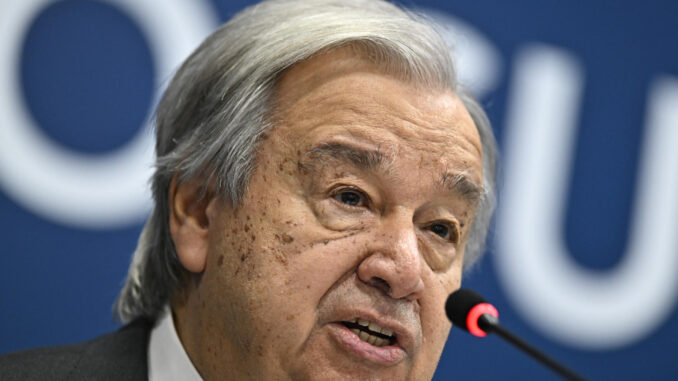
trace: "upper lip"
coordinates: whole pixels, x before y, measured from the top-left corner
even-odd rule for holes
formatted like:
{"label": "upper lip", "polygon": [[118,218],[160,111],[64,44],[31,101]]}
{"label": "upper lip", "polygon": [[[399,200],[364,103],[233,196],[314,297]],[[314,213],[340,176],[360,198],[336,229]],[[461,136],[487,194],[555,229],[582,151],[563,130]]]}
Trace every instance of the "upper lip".
{"label": "upper lip", "polygon": [[356,310],[341,313],[339,321],[338,319],[335,323],[340,323],[348,321],[355,318],[363,319],[375,323],[383,328],[387,328],[392,331],[396,338],[396,344],[402,348],[408,355],[412,355],[415,345],[415,333],[413,329],[409,328],[398,320],[388,316],[378,314],[372,311]]}

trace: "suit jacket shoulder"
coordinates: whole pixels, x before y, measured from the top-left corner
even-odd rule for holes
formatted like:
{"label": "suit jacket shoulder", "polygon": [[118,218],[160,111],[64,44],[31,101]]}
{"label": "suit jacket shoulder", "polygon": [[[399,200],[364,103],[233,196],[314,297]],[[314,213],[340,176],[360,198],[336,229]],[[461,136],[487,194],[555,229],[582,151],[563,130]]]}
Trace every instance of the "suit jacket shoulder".
{"label": "suit jacket shoulder", "polygon": [[54,347],[41,348],[7,354],[0,356],[0,380],[14,380],[147,380],[147,349],[152,325],[148,320],[138,319],[116,331],[84,343]]}

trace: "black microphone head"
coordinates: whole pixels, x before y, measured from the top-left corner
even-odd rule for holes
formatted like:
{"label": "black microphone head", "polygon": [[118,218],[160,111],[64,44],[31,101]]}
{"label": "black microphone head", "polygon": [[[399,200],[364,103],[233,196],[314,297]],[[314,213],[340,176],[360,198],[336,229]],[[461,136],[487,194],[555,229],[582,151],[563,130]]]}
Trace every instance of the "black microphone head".
{"label": "black microphone head", "polygon": [[497,310],[491,305],[481,296],[477,293],[469,289],[458,289],[449,296],[446,302],[445,308],[447,316],[453,324],[467,331],[476,336],[481,337],[485,336],[486,332],[479,328],[478,323],[479,318],[484,314],[489,314],[497,318],[498,314]]}
{"label": "black microphone head", "polygon": [[446,302],[445,308],[447,316],[453,324],[468,331],[467,322],[467,318],[468,314],[473,307],[479,304],[487,302],[484,298],[473,290],[460,288],[449,296]]}

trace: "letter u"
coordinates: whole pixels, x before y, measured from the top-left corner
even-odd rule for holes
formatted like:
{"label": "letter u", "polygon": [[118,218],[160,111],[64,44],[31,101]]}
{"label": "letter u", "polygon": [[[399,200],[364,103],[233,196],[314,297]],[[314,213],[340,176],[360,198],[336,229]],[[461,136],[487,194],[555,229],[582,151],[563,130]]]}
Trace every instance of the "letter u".
{"label": "letter u", "polygon": [[495,260],[497,274],[512,303],[525,319],[546,335],[568,345],[590,349],[609,349],[627,345],[643,338],[665,321],[675,307],[678,295],[678,80],[672,77],[659,77],[650,87],[636,197],[632,211],[631,233],[627,250],[616,267],[604,273],[590,271],[576,263],[568,253],[562,236],[566,193],[577,129],[578,102],[581,96],[583,76],[576,62],[568,53],[538,44],[523,50],[517,58],[513,78],[513,89],[506,127],[504,186],[497,223],[497,252]]}

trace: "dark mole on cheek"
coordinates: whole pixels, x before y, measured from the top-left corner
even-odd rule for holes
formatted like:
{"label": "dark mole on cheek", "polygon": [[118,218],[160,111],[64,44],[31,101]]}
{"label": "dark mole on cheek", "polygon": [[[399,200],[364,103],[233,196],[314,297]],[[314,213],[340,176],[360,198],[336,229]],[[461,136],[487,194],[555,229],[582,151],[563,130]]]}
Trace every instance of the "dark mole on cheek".
{"label": "dark mole on cheek", "polygon": [[220,256],[217,263],[219,267],[223,265],[223,262],[224,258],[223,254],[221,255]]}
{"label": "dark mole on cheek", "polygon": [[278,250],[274,250],[274,253],[273,253],[276,259],[284,265],[287,266],[288,264],[288,259],[283,253]]}
{"label": "dark mole on cheek", "polygon": [[283,233],[282,236],[282,241],[285,243],[290,243],[294,241],[294,237],[285,233]]}
{"label": "dark mole on cheek", "polygon": [[244,231],[247,232],[248,232],[250,228],[249,225],[245,225],[244,227]]}
{"label": "dark mole on cheek", "polygon": [[246,259],[246,254],[244,253],[242,253],[240,258],[241,262],[244,262]]}
{"label": "dark mole on cheek", "polygon": [[329,243],[329,239],[324,239],[326,240],[323,240],[324,245],[327,245]]}

